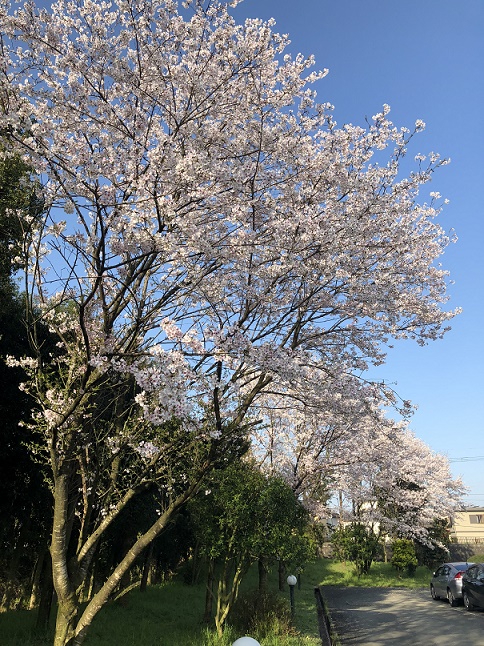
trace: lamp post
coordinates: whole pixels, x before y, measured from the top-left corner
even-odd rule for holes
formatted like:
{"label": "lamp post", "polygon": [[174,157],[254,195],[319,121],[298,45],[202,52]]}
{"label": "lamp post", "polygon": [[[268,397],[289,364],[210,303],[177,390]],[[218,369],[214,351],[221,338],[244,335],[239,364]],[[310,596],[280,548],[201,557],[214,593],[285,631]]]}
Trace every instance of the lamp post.
{"label": "lamp post", "polygon": [[259,642],[252,638],[247,636],[245,636],[236,640],[232,645],[233,646],[260,646]]}
{"label": "lamp post", "polygon": [[294,590],[296,583],[297,585],[297,580],[296,576],[290,574],[287,578],[287,582],[289,586],[290,592],[291,617],[294,618],[295,611],[294,596]]}

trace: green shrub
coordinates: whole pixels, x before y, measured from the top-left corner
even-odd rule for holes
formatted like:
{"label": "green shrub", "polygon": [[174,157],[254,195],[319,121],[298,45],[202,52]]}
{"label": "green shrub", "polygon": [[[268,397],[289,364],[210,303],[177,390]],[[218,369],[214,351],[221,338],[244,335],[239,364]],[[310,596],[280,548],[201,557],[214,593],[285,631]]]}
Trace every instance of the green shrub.
{"label": "green shrub", "polygon": [[391,563],[399,572],[406,570],[409,575],[414,575],[418,564],[414,543],[408,539],[398,539],[393,542],[392,548],[393,552]]}
{"label": "green shrub", "polygon": [[289,605],[287,601],[276,594],[265,590],[257,590],[240,595],[231,612],[229,622],[234,628],[242,633],[253,635],[258,639],[263,639],[269,635],[277,636],[290,634],[294,632],[292,625]]}
{"label": "green shrub", "polygon": [[379,539],[372,530],[364,524],[355,522],[343,527],[338,528],[333,534],[332,541],[337,558],[344,561],[348,560],[354,563],[358,577],[368,573],[373,562],[383,554],[383,548]]}

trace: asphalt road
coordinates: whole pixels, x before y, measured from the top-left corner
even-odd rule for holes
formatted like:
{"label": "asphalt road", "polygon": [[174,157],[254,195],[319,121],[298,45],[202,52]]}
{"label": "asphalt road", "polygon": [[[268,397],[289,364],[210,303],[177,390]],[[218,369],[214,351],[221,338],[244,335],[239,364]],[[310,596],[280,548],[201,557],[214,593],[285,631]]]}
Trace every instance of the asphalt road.
{"label": "asphalt road", "polygon": [[321,592],[327,603],[334,624],[342,645],[383,646],[484,646],[484,611],[479,610],[470,612],[460,605],[452,609],[447,601],[434,601],[427,590],[414,590],[391,588],[377,588],[321,586]]}

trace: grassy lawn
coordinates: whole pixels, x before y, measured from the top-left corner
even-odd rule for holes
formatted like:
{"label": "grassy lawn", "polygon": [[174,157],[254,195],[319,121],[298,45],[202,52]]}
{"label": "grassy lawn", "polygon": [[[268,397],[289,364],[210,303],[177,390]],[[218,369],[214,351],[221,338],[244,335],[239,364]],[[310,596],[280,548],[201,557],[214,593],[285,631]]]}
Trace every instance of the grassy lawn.
{"label": "grassy lawn", "polygon": [[327,559],[318,562],[320,578],[318,585],[356,586],[373,587],[397,587],[416,588],[428,586],[431,574],[427,567],[418,567],[414,576],[409,576],[405,573],[400,574],[388,563],[382,563],[378,562],[373,564],[368,575],[363,575],[358,578],[355,573],[353,567],[349,564]]}
{"label": "grassy lawn", "polygon": [[[190,646],[229,646],[241,635],[229,630],[221,641],[199,623],[203,613],[204,595],[204,584],[189,586],[179,581],[172,581],[167,583],[149,588],[146,592],[132,591],[121,601],[109,604],[96,619],[86,640],[86,646]],[[373,565],[369,575],[357,578],[351,565],[323,559],[308,566],[302,576],[301,589],[295,588],[295,622],[296,634],[283,637],[269,637],[261,641],[261,646],[320,646],[313,587],[328,585],[369,586],[376,587],[427,587],[430,577],[428,568],[418,568],[415,577],[398,576],[389,564],[377,563]],[[27,611],[0,613],[0,642],[2,646],[29,646],[53,643],[48,636],[45,641],[32,641],[30,637],[36,613]],[[257,585],[255,568],[243,583],[243,590],[254,589]],[[269,579],[270,589],[277,590],[277,576],[274,570]],[[289,603],[288,589],[280,595]]]}

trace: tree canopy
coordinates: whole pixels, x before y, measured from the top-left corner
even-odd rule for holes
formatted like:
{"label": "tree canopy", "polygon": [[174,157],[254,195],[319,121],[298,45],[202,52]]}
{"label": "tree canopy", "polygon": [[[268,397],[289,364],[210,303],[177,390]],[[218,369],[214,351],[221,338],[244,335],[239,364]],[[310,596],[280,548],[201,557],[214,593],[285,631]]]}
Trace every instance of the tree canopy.
{"label": "tree canopy", "polygon": [[[182,11],[172,0],[141,0],[94,3],[89,0],[57,1],[48,10],[29,3],[16,8],[1,4],[0,129],[5,135],[5,156],[18,156],[42,178],[45,212],[39,220],[23,215],[23,257],[29,307],[57,339],[57,350],[45,363],[33,333],[34,356],[10,362],[27,370],[26,388],[38,406],[33,425],[43,436],[43,451],[52,473],[54,499],[53,572],[59,607],[55,646],[80,645],[92,620],[138,556],[199,487],[206,473],[226,456],[240,455],[249,429],[257,427],[266,414],[269,396],[286,408],[358,434],[353,422],[361,411],[375,410],[392,399],[388,389],[360,378],[369,365],[382,363],[391,339],[412,339],[421,344],[442,337],[456,312],[446,310],[447,273],[436,263],[450,240],[437,222],[441,196],[425,189],[435,169],[446,162],[437,155],[417,155],[413,172],[402,178],[401,161],[424,122],[398,129],[390,120],[386,104],[364,127],[336,124],[330,105],[317,102],[314,86],[326,73],[313,71],[313,58],[286,54],[288,38],[273,31],[274,23],[251,19],[236,25],[225,2],[186,2]],[[164,504],[157,521],[135,543],[82,612],[78,597],[100,538],[131,498],[152,485],[160,487]],[[122,449],[139,465],[117,488],[118,479],[97,479],[97,472],[110,473]],[[184,432],[188,445],[186,472],[172,449]],[[72,535],[78,539],[74,557],[68,552]],[[92,420],[108,420],[101,433]]]}

